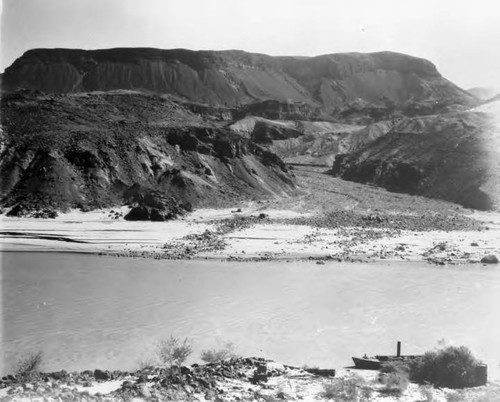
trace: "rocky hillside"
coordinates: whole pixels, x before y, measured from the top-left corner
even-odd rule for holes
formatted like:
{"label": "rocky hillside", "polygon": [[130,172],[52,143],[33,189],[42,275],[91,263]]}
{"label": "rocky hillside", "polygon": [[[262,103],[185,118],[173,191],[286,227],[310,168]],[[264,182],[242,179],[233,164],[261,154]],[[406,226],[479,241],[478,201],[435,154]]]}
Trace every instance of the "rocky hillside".
{"label": "rocky hillside", "polygon": [[184,100],[212,106],[240,107],[250,105],[246,113],[273,118],[282,111],[300,114],[305,119],[333,116],[345,119],[380,120],[397,109],[407,115],[421,114],[446,108],[473,104],[476,99],[441,76],[432,63],[426,60],[391,52],[364,54],[358,53],[336,54],[313,57],[274,57],[237,51],[194,51],[181,49],[165,50],[146,48],[119,48],[102,50],[38,49],[28,51],[5,70],[2,89],[10,91],[22,88],[53,93],[69,93],[123,89],[130,90],[147,90],[171,95]]}
{"label": "rocky hillside", "polygon": [[230,125],[231,130],[267,148],[278,155],[287,163],[311,164],[331,166],[337,154],[353,152],[365,145],[385,134],[395,125],[398,119],[379,122],[364,126],[323,121],[283,120],[271,120],[260,117],[249,116]]}
{"label": "rocky hillside", "polygon": [[345,179],[384,187],[392,191],[423,195],[455,202],[471,208],[482,209],[498,208],[500,204],[500,148],[498,143],[499,125],[492,114],[477,110],[473,112],[455,113],[405,119],[398,123],[385,135],[355,152],[337,156],[333,166],[332,173]]}
{"label": "rocky hillside", "polygon": [[18,215],[37,213],[43,216],[52,214],[54,210],[75,207],[90,209],[126,203],[164,210],[166,215],[195,206],[221,205],[242,198],[255,199],[272,196],[290,194],[294,191],[294,179],[280,159],[252,142],[214,124],[177,103],[167,96],[151,95],[129,91],[117,91],[105,93],[55,95],[27,92],[2,96],[2,122],[0,166],[0,194],[2,207],[16,206],[14,212]]}
{"label": "rocky hillside", "polygon": [[[214,205],[242,198],[256,198],[293,193],[294,181],[280,158],[290,163],[332,164],[337,154],[348,154],[335,162],[335,172],[345,178],[381,185],[391,189],[455,200],[466,205],[486,207],[490,201],[483,197],[479,202],[474,189],[462,194],[463,177],[470,177],[472,187],[477,188],[484,182],[460,165],[461,151],[478,167],[471,171],[483,172],[482,153],[468,146],[447,148],[448,143],[472,137],[484,127],[481,117],[470,117],[462,111],[479,104],[479,100],[442,77],[430,61],[392,52],[335,54],[312,57],[274,57],[237,51],[193,51],[181,49],[119,48],[102,50],[38,49],[28,51],[2,74],[2,146],[0,160],[0,198],[3,206],[18,206],[11,212],[19,215],[28,214],[35,209],[42,210],[41,216],[52,215],[51,210],[79,206],[85,209],[124,203],[140,205],[134,216],[162,219],[192,206]],[[448,156],[447,168],[437,167],[442,154],[436,141],[442,140]],[[399,172],[400,163],[413,166],[408,174]],[[387,166],[387,160],[394,160],[395,165]]]}
{"label": "rocky hillside", "polygon": [[81,372],[69,372],[63,371],[30,374],[30,376],[10,375],[0,378],[0,399],[13,402],[45,400],[80,401],[99,402],[148,401],[152,400],[181,402],[204,401],[230,402],[237,401],[335,401],[383,401],[387,402],[408,401],[450,400],[476,402],[498,400],[499,386],[493,382],[485,386],[470,388],[458,391],[446,388],[440,388],[397,380],[388,381],[376,371],[370,370],[342,369],[299,368],[259,358],[246,358],[234,357],[229,360],[188,366],[156,367],[150,366],[130,372],[94,369]]}

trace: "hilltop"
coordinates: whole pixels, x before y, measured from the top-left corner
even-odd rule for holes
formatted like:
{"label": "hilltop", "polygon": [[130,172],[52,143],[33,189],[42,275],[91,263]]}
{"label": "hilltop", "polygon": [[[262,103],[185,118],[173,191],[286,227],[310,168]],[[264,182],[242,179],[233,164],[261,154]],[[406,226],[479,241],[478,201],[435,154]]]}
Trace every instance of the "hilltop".
{"label": "hilltop", "polygon": [[476,98],[442,77],[432,63],[426,60],[394,52],[329,54],[313,57],[276,57],[235,50],[225,51],[195,51],[183,49],[164,50],[149,48],[116,48],[97,50],[62,49],[35,49],[27,52],[6,69],[3,78],[3,89],[9,91],[21,88],[52,93],[71,93],[122,89],[148,91],[172,95],[180,99],[207,105],[233,107],[271,101],[292,105],[302,105],[299,109],[301,115],[315,118],[333,116],[348,117],[369,109],[372,114],[380,113],[379,109],[402,110],[407,114],[418,114],[425,110],[440,110],[454,105],[467,106],[476,103]]}

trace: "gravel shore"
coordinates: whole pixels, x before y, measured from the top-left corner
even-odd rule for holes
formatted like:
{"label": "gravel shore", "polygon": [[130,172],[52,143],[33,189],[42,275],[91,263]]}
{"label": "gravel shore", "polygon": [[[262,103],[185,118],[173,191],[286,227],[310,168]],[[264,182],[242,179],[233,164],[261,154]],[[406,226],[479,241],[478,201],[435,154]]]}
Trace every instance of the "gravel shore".
{"label": "gravel shore", "polygon": [[[463,390],[436,389],[411,383],[399,390],[393,390],[380,382],[377,371],[348,369],[332,370],[323,373],[317,369],[292,367],[260,358],[239,358],[209,364],[167,368],[149,367],[132,372],[92,370],[70,373],[63,371],[48,373],[38,373],[28,379],[11,376],[3,377],[0,381],[0,401],[10,402],[31,401],[176,401],[217,401],[221,402],[238,401],[264,402],[286,400],[317,401],[336,400],[349,392],[356,396],[352,401],[444,401],[495,401],[494,397],[500,395],[500,386],[496,384]],[[256,376],[259,367],[265,367],[266,376]]]}

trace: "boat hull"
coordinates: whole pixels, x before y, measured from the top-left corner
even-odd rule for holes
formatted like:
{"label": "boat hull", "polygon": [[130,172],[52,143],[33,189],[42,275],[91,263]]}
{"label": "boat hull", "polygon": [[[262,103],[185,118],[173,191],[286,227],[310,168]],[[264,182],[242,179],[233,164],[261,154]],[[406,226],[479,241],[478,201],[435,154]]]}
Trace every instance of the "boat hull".
{"label": "boat hull", "polygon": [[364,358],[360,358],[352,357],[354,363],[356,368],[360,369],[371,370],[376,370],[380,369],[381,365],[381,363],[378,359]]}

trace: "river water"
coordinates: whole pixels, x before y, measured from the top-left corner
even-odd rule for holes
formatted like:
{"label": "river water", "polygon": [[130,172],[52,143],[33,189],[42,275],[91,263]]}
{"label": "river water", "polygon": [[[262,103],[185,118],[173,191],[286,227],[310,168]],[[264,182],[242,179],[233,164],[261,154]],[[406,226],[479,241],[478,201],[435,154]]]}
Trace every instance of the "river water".
{"label": "river water", "polygon": [[188,337],[194,349],[190,362],[198,361],[201,350],[222,347],[227,342],[232,342],[237,353],[246,356],[260,356],[295,365],[316,365],[326,368],[337,368],[352,364],[351,355],[395,353],[396,340],[402,341],[404,354],[419,354],[443,344],[465,345],[489,365],[489,378],[500,378],[500,268],[478,265],[451,267],[438,267],[420,263],[379,263],[375,264],[292,262],[243,263],[211,261],[163,261],[106,257],[81,254],[4,252],[1,257],[2,303],[2,373],[10,372],[15,361],[28,352],[43,350],[46,370],[78,370],[98,368],[131,369],[154,354],[155,343],[170,336]]}

